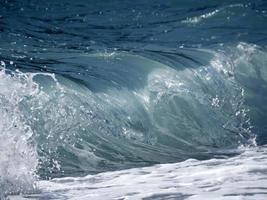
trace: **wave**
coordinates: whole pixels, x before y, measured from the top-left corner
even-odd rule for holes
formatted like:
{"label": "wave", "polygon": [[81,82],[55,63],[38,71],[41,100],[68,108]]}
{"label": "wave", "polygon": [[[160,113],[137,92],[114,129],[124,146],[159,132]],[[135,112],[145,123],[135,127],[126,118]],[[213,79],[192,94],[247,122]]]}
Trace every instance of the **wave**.
{"label": "wave", "polygon": [[[266,106],[256,100],[265,99],[267,75],[264,65],[266,61],[266,52],[257,46],[244,43],[240,43],[236,46],[221,46],[211,49],[182,49],[178,52],[161,52],[151,51],[130,53],[125,51],[119,51],[108,53],[78,54],[66,55],[60,59],[61,63],[76,64],[75,72],[61,70],[61,64],[57,64],[57,73],[52,72],[47,68],[48,73],[19,71],[13,71],[7,68],[3,61],[0,73],[0,111],[3,118],[0,125],[0,141],[1,154],[0,167],[2,195],[33,189],[37,175],[43,178],[51,178],[69,174],[74,175],[93,173],[154,164],[181,161],[189,158],[204,159],[214,157],[222,157],[234,154],[240,145],[255,145],[255,137],[264,138],[259,132],[265,129],[264,120]],[[254,87],[261,87],[261,93],[257,92]]]}

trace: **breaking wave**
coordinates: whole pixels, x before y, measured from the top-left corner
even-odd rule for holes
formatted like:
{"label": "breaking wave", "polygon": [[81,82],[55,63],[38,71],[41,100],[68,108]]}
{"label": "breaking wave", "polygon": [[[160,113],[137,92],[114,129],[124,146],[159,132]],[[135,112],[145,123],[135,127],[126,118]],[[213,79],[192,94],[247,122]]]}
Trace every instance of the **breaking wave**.
{"label": "breaking wave", "polygon": [[[124,51],[119,51],[99,53],[67,55],[61,59],[62,63],[78,63],[77,69],[78,73],[66,73],[58,68],[56,73],[49,69],[45,72],[34,72],[19,70],[12,70],[12,66],[2,61],[0,75],[0,111],[2,118],[0,125],[0,144],[1,154],[0,167],[2,196],[11,193],[26,192],[35,188],[34,182],[38,177],[49,178],[71,175],[77,175],[164,163],[181,161],[189,158],[204,159],[215,157],[219,158],[238,153],[238,147],[244,145],[255,145],[255,137],[260,144],[266,144],[266,137],[262,134],[266,128],[264,122],[266,106],[259,101],[266,98],[267,71],[263,67],[267,63],[265,50],[257,46],[244,43],[240,43],[235,46],[219,46],[209,49],[181,49],[177,52],[152,51],[131,53]],[[261,92],[255,91],[255,87],[261,87]]]}

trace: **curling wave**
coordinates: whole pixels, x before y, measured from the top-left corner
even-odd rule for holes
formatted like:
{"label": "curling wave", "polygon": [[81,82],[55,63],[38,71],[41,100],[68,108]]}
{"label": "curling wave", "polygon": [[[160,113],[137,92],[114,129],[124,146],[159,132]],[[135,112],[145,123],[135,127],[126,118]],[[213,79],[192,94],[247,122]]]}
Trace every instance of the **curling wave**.
{"label": "curling wave", "polygon": [[[183,160],[190,158],[202,159],[225,156],[233,154],[239,145],[253,145],[255,137],[265,138],[258,133],[265,129],[263,121],[255,116],[265,116],[264,112],[265,106],[254,99],[263,99],[266,92],[266,70],[262,67],[266,61],[266,52],[255,45],[240,43],[235,47],[217,47],[213,50],[201,49],[184,49],[177,53],[148,51],[144,53],[112,52],[67,56],[61,60],[65,63],[79,63],[78,74],[60,71],[56,74],[51,72],[42,73],[14,71],[7,69],[2,61],[1,73],[0,92],[1,115],[4,117],[0,124],[1,136],[1,183],[5,193],[18,192],[33,185],[36,175],[48,178],[71,174],[97,173],[97,172]],[[261,93],[254,90],[256,86],[261,87]],[[261,139],[261,143],[266,143]]]}

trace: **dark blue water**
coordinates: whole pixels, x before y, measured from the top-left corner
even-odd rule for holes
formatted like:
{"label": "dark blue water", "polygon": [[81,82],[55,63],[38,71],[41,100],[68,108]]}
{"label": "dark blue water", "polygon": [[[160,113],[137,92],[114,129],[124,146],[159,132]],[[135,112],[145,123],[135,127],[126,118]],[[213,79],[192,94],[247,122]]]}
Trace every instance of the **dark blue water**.
{"label": "dark blue water", "polygon": [[[35,172],[40,178],[47,178],[63,176],[73,176],[156,164],[182,161],[191,158],[203,159],[227,157],[237,154],[239,145],[262,145],[267,143],[267,67],[267,0],[242,0],[211,1],[189,0],[143,1],[139,0],[131,1],[108,0],[104,1],[78,0],[74,1],[30,0],[0,0],[0,55],[1,65],[0,96],[1,114],[6,117],[0,123],[0,134],[12,144],[22,140],[23,152],[3,150],[3,155],[12,160],[12,155],[27,162],[29,150],[37,161]],[[6,148],[4,142],[1,147]]]}

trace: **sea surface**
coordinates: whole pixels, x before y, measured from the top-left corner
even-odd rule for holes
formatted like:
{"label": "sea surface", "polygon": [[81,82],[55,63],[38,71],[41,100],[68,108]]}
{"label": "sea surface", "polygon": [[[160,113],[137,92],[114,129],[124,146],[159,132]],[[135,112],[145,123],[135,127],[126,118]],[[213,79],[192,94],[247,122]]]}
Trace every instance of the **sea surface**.
{"label": "sea surface", "polygon": [[102,0],[0,0],[0,200],[52,199],[119,200],[165,200],[267,200],[267,0],[226,0],[222,1],[208,0]]}

